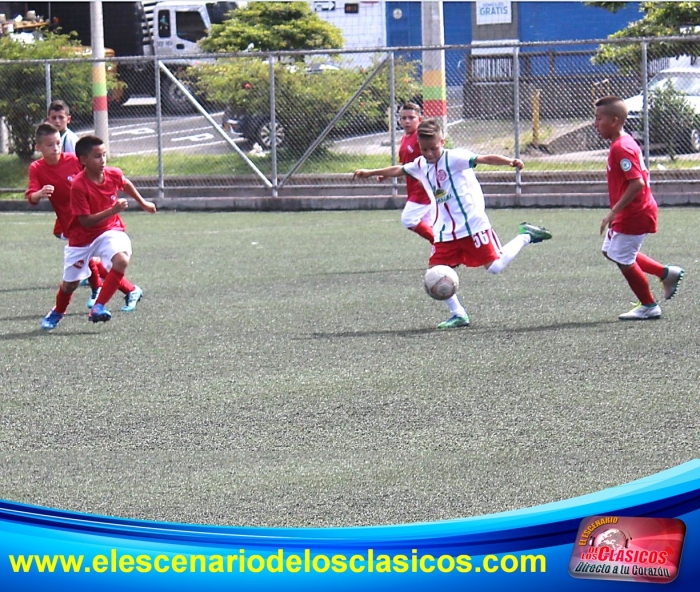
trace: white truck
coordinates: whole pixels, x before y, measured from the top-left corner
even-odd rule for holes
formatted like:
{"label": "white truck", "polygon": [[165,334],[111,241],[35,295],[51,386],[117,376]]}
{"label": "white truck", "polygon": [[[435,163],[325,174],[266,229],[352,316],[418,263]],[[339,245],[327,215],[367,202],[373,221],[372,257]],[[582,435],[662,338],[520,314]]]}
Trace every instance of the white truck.
{"label": "white truck", "polygon": [[[192,60],[174,61],[170,58],[202,53],[197,42],[207,35],[212,25],[221,23],[227,14],[238,6],[235,2],[196,2],[164,1],[118,2],[102,2],[105,47],[112,49],[116,57],[135,57],[157,56],[169,59],[168,68],[185,67],[192,64]],[[84,46],[91,46],[90,13],[90,2],[80,1],[76,2],[21,3],[53,22],[57,20],[63,33],[75,31]],[[125,103],[131,97],[154,96],[155,78],[152,61],[125,61],[118,63],[118,75],[127,87],[120,100]],[[189,102],[167,76],[161,76],[161,94],[164,109],[171,113],[182,113],[191,110]]]}

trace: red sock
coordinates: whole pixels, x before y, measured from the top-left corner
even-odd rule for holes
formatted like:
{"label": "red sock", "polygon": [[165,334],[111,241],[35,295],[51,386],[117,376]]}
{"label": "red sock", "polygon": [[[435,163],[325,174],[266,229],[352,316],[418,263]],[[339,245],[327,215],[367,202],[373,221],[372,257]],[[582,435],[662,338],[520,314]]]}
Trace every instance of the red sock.
{"label": "red sock", "polygon": [[622,272],[630,287],[639,300],[642,305],[650,305],[656,303],[651,293],[648,281],[644,273],[638,264],[636,262],[633,266]]}
{"label": "red sock", "polygon": [[424,221],[420,221],[418,224],[410,229],[411,230],[427,240],[433,245],[434,239],[434,234],[431,226]]}
{"label": "red sock", "polygon": [[118,289],[120,283],[124,276],[124,274],[112,268],[104,279],[101,291],[97,299],[96,304],[106,305]]}
{"label": "red sock", "polygon": [[95,291],[96,289],[100,288],[102,284],[102,280],[100,274],[98,266],[98,262],[91,258],[88,264],[91,274],[88,279],[91,290]]}
{"label": "red sock", "polygon": [[107,276],[108,272],[103,264],[101,260],[100,261],[96,261],[97,268],[99,272],[100,277],[103,279]]}
{"label": "red sock", "polygon": [[666,272],[666,267],[640,252],[636,257],[636,262],[643,272],[657,277],[661,279]]}
{"label": "red sock", "polygon": [[64,315],[68,307],[72,298],[73,292],[65,293],[60,287],[56,296],[56,303],[54,309],[57,312]]}
{"label": "red sock", "polygon": [[129,281],[126,277],[123,277],[119,285],[118,289],[126,295],[133,291],[136,286]]}

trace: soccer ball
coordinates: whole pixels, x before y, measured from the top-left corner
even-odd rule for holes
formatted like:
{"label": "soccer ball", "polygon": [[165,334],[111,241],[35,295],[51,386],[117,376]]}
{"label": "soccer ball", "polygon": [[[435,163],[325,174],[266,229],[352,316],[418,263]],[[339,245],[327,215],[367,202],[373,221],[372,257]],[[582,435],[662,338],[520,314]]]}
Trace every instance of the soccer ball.
{"label": "soccer ball", "polygon": [[459,286],[459,279],[457,274],[451,267],[443,265],[437,265],[427,270],[424,280],[424,287],[428,295],[436,300],[446,300],[453,296],[456,292]]}

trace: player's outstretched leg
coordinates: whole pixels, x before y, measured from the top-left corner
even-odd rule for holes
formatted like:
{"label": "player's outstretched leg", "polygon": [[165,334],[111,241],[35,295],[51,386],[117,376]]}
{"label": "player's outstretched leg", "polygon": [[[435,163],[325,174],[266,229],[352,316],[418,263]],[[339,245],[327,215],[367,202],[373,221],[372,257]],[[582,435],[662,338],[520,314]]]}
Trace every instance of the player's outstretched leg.
{"label": "player's outstretched leg", "polygon": [[466,310],[461,303],[457,295],[456,294],[445,301],[450,309],[451,317],[445,321],[441,322],[437,327],[439,329],[449,329],[469,326],[470,323],[468,315]]}
{"label": "player's outstretched leg", "polygon": [[125,295],[125,305],[121,309],[122,312],[131,312],[135,310],[136,306],[143,296],[143,291],[139,286],[134,286],[132,291]]}
{"label": "player's outstretched leg", "polygon": [[519,234],[526,234],[530,236],[530,243],[538,243],[552,238],[551,232],[544,228],[524,222],[519,225]]}
{"label": "player's outstretched leg", "polygon": [[523,248],[529,244],[551,239],[553,234],[544,228],[540,227],[524,222],[519,225],[519,234],[500,249],[500,257],[494,261],[485,266],[486,270],[490,273],[495,275],[503,271],[517,256]]}

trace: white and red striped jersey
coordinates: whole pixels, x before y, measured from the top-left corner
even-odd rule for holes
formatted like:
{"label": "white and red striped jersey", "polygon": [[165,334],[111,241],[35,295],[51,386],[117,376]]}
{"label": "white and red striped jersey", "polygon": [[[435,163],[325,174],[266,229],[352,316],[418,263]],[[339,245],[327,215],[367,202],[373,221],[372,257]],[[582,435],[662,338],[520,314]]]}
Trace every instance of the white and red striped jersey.
{"label": "white and red striped jersey", "polygon": [[437,163],[427,163],[423,155],[414,161],[403,166],[404,172],[420,181],[436,203],[436,212],[433,228],[436,242],[446,242],[474,235],[492,227],[485,210],[484,194],[474,172],[477,155],[465,149],[444,149]]}

